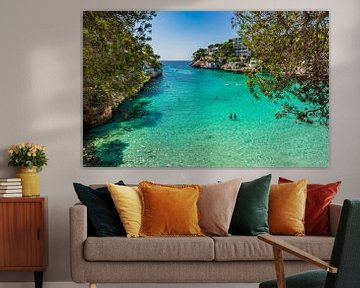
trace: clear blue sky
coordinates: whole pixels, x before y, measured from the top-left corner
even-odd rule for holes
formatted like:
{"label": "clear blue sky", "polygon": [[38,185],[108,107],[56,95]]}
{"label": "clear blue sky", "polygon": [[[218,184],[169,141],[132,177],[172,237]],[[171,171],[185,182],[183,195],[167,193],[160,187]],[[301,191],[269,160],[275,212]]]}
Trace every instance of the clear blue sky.
{"label": "clear blue sky", "polygon": [[232,38],[236,37],[236,29],[232,29],[231,24],[231,19],[234,13],[230,11],[157,11],[157,15],[152,22],[152,40],[150,43],[156,54],[160,55],[162,60],[187,60],[191,59],[191,54],[201,47],[206,47],[210,44],[215,43],[220,43]]}

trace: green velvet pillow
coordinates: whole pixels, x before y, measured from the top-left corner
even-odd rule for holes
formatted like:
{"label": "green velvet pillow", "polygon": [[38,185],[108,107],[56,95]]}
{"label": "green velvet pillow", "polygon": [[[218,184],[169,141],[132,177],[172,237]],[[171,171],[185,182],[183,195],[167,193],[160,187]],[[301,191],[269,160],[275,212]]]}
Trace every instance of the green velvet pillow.
{"label": "green velvet pillow", "polygon": [[262,233],[269,233],[268,220],[268,207],[269,191],[271,178],[271,174],[267,175],[249,182],[243,182],[239,190],[229,230],[229,233],[233,235],[251,235],[255,236]]}

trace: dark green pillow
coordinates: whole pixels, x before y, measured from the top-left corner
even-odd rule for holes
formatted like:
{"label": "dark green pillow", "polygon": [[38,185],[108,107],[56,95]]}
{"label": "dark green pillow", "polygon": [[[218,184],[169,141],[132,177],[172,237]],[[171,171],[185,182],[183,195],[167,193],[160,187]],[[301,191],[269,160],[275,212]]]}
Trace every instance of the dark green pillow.
{"label": "dark green pillow", "polygon": [[[118,213],[115,207],[110,193],[106,187],[95,189],[89,187],[78,183],[73,183],[76,193],[80,201],[87,207],[88,219],[89,235],[100,236],[98,237],[115,236],[125,236],[126,234],[125,230],[121,221]],[[124,185],[123,181],[118,181],[120,182],[114,183],[117,185]]]}
{"label": "dark green pillow", "polygon": [[249,182],[242,182],[237,198],[229,229],[229,233],[233,235],[251,235],[255,236],[262,233],[269,233],[268,220],[268,204],[270,183],[272,174],[267,175]]}

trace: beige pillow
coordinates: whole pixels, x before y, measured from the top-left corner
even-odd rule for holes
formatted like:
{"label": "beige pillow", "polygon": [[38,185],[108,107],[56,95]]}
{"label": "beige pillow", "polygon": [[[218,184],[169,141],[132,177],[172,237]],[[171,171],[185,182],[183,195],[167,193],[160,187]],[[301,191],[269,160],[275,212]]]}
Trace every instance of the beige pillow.
{"label": "beige pillow", "polygon": [[242,182],[242,178],[237,178],[226,182],[215,184],[203,185],[199,186],[201,191],[198,205],[200,216],[199,224],[204,233],[208,235],[221,236],[229,236],[228,232],[239,189]]}

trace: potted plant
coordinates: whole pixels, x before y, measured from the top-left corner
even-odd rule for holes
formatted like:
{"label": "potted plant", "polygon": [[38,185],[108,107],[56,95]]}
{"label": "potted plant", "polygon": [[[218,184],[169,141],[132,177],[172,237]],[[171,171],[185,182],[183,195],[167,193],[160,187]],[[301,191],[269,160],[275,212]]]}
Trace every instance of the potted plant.
{"label": "potted plant", "polygon": [[8,166],[19,167],[17,177],[21,178],[22,186],[22,193],[24,197],[39,196],[39,176],[38,172],[41,171],[43,166],[47,165],[48,160],[45,153],[46,147],[43,145],[39,145],[27,142],[29,143],[22,143],[9,146],[8,152],[10,156],[10,161],[8,162]]}

